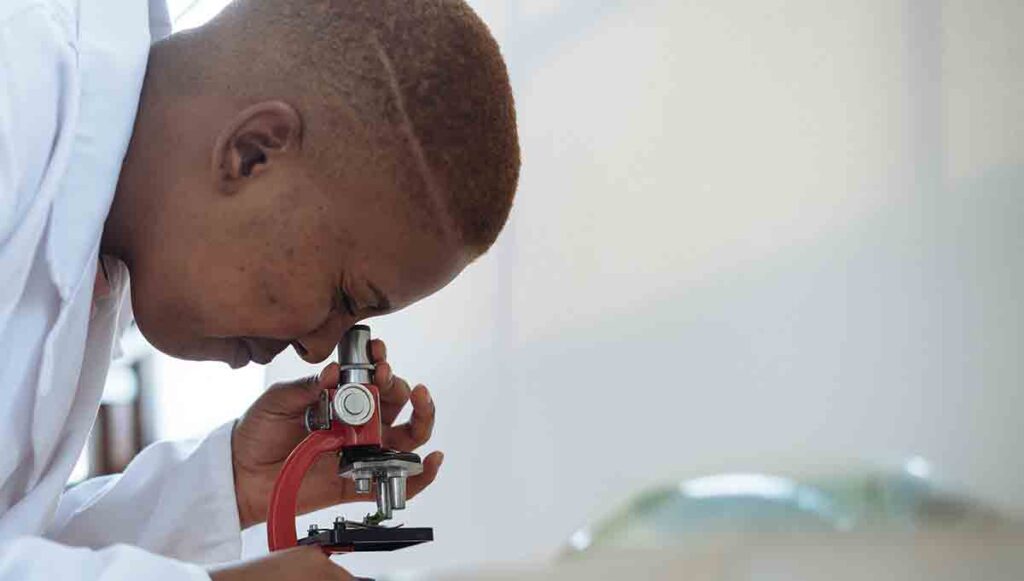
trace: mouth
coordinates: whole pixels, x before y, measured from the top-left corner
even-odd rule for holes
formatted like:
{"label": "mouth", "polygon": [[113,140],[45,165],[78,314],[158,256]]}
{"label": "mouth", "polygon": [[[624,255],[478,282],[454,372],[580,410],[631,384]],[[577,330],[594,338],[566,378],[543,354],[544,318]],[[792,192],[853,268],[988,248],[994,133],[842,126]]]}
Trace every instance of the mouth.
{"label": "mouth", "polygon": [[267,345],[261,344],[261,341],[244,338],[238,341],[243,347],[246,363],[253,362],[263,365],[270,363],[280,352],[284,350],[283,346],[275,345]]}

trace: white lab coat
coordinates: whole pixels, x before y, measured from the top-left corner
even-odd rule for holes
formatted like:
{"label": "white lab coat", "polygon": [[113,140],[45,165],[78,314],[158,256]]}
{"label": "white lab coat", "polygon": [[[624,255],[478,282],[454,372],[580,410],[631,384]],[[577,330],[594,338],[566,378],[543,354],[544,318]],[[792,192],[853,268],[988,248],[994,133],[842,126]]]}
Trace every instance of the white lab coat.
{"label": "white lab coat", "polygon": [[133,125],[151,42],[170,33],[164,0],[159,0],[91,0],[0,0],[0,447],[0,580],[68,580],[209,579],[197,564],[238,559],[241,545],[230,455],[230,425],[224,426],[199,443],[160,442],[144,450],[121,475],[90,480],[66,492],[64,487],[94,421],[115,341],[127,318],[127,271],[118,263],[112,269],[113,292],[107,299],[93,299],[100,239]]}

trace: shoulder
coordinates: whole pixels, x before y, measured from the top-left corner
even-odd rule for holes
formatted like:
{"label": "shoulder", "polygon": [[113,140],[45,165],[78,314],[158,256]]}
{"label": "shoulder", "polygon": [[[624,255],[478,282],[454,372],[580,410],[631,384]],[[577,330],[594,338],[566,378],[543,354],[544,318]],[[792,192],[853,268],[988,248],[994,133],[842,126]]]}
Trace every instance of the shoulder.
{"label": "shoulder", "polygon": [[4,0],[0,5],[0,29],[9,29],[28,21],[45,21],[55,24],[59,30],[65,31],[70,39],[74,31],[73,24],[78,3],[73,0]]}
{"label": "shoulder", "polygon": [[61,160],[54,156],[56,147],[63,141],[62,129],[73,119],[77,70],[77,30],[74,4],[59,0],[0,0],[0,55],[11,58],[0,58],[0,245],[5,242],[36,200],[46,178]]}

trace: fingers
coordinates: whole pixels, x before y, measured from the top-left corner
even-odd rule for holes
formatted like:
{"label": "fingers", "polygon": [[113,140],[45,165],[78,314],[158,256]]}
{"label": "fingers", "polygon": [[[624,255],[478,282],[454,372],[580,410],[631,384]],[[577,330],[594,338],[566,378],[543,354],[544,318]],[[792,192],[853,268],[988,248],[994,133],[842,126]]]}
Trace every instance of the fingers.
{"label": "fingers", "polygon": [[323,454],[315,463],[306,474],[301,486],[296,510],[296,514],[304,514],[346,502],[352,502],[360,499],[356,493],[353,481],[349,478],[338,476],[338,457],[334,454]]}
{"label": "fingers", "polygon": [[332,362],[325,367],[317,376],[317,391],[335,386],[340,381],[340,368],[338,364],[334,362]]}
{"label": "fingers", "polygon": [[422,385],[417,385],[411,393],[410,398],[413,408],[411,417],[409,422],[387,429],[384,438],[386,445],[395,449],[403,451],[412,451],[428,441],[432,433],[435,421],[435,407],[428,389]]}
{"label": "fingers", "polygon": [[371,340],[369,349],[370,351],[371,361],[376,364],[387,360],[387,352],[386,345],[380,338]]}
{"label": "fingers", "polygon": [[252,560],[222,564],[208,568],[208,574],[213,581],[350,581],[357,579],[330,560],[319,547],[296,547],[290,549],[274,552]]}
{"label": "fingers", "polygon": [[391,426],[409,400],[412,391],[407,381],[399,376],[394,375],[391,365],[386,360],[387,352],[385,342],[375,338],[370,345],[371,357],[375,363],[376,367],[373,377],[373,383],[380,389],[381,409],[381,417],[384,427]]}
{"label": "fingers", "polygon": [[316,581],[351,581],[355,579],[350,573],[330,560],[328,556],[318,547],[297,547],[284,552],[296,551],[294,556],[287,560],[297,561],[277,579],[290,579]]}
{"label": "fingers", "polygon": [[260,398],[263,409],[270,413],[284,415],[292,415],[304,413],[305,409],[317,399],[323,389],[337,384],[340,376],[340,371],[337,363],[330,363],[318,375],[305,378],[296,381],[273,384]]}
{"label": "fingers", "polygon": [[409,478],[407,482],[407,498],[411,498],[415,496],[431,484],[436,478],[444,459],[444,454],[440,451],[429,454],[423,461],[423,472],[416,476]]}
{"label": "fingers", "polygon": [[381,409],[381,419],[384,426],[391,426],[410,398],[411,391],[407,381],[393,374],[390,364],[383,362],[378,364],[374,376],[374,383],[380,389]]}

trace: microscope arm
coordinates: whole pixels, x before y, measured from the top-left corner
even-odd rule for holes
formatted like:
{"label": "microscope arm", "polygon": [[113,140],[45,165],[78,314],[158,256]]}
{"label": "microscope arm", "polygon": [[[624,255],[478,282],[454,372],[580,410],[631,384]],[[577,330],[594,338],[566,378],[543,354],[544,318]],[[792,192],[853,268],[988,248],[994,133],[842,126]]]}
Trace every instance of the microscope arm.
{"label": "microscope arm", "polygon": [[312,432],[293,450],[286,460],[272,492],[267,519],[268,545],[271,552],[296,546],[297,538],[295,519],[297,508],[298,493],[304,476],[321,454],[337,451],[352,440],[353,430],[336,429]]}

